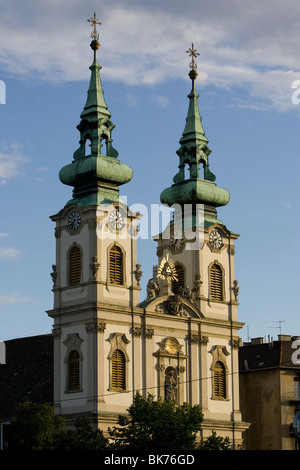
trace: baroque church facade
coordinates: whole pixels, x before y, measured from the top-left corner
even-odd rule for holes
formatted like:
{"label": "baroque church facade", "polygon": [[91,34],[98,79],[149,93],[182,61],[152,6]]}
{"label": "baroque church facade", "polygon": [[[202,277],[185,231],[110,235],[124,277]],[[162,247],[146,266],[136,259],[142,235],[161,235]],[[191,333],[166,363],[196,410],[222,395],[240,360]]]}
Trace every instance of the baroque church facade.
{"label": "baroque church facade", "polygon": [[104,430],[116,424],[117,416],[126,412],[137,392],[174,400],[179,403],[200,404],[204,417],[201,437],[208,438],[213,430],[223,437],[228,436],[236,446],[242,445],[242,434],[248,427],[241,417],[239,398],[238,351],[240,342],[238,334],[243,325],[237,319],[238,287],[234,274],[234,244],[239,235],[230,231],[217,217],[217,208],[228,203],[229,193],[215,184],[215,177],[209,168],[210,151],[199,111],[195,83],[197,77],[194,46],[190,50],[191,62],[189,75],[192,83],[185,126],[178,151],[179,165],[172,185],[161,193],[161,202],[174,210],[172,219],[163,232],[156,236],[157,252],[156,268],[147,286],[147,300],[140,301],[141,264],[137,254],[137,226],[140,215],[131,211],[119,197],[119,187],[132,180],[132,169],[121,161],[112,144],[112,133],[114,126],[103,92],[97,55],[99,45],[95,17],[91,19],[93,29],[91,46],[94,56],[86,102],[77,127],[80,134],[79,148],[74,153],[72,162],[62,168],[59,175],[61,182],[73,188],[72,197],[59,212],[51,217],[55,224],[56,258],[52,273],[54,300],[53,308],[47,312],[53,321],[54,355],[54,401],[56,413],[63,415],[71,425],[75,416],[81,413],[89,416],[93,425]]}

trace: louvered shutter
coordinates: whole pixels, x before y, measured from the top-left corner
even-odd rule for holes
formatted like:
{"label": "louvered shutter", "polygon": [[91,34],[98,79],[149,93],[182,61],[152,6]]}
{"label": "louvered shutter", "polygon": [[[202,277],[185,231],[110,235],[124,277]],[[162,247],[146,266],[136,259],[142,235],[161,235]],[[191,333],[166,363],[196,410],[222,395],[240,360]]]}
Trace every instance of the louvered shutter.
{"label": "louvered shutter", "polygon": [[213,378],[214,382],[213,384],[214,388],[214,397],[217,398],[226,398],[226,374],[224,365],[219,361],[215,363],[214,370],[214,374]]}
{"label": "louvered shutter", "polygon": [[122,285],[123,283],[123,258],[122,251],[119,246],[114,246],[110,249],[109,256],[109,266],[110,282],[115,284]]}
{"label": "louvered shutter", "polygon": [[222,301],[223,299],[223,287],[222,270],[220,266],[216,264],[215,264],[211,266],[210,271],[210,295],[211,299],[216,300]]}
{"label": "louvered shutter", "polygon": [[74,350],[70,352],[68,359],[68,390],[71,391],[79,390],[80,386],[80,360],[79,353],[75,350]]}
{"label": "louvered shutter", "polygon": [[175,295],[180,293],[180,288],[185,286],[185,280],[184,269],[182,265],[176,264],[175,267],[177,280],[173,280],[172,283],[172,291]]}
{"label": "louvered shutter", "polygon": [[80,283],[81,279],[81,252],[79,248],[80,247],[75,246],[70,250],[69,255],[69,283],[70,285],[74,285]]}
{"label": "louvered shutter", "polygon": [[125,359],[124,355],[122,351],[117,349],[113,352],[112,357],[112,388],[115,389],[121,390],[125,390]]}

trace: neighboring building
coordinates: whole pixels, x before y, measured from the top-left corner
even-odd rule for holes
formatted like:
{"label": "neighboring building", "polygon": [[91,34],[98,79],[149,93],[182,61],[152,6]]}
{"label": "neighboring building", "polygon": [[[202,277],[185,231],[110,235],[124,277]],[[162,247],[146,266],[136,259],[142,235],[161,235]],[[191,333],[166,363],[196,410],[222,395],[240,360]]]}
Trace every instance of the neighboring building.
{"label": "neighboring building", "polygon": [[244,419],[251,423],[249,430],[245,432],[245,449],[250,450],[294,450],[299,447],[299,442],[294,434],[292,425],[295,417],[300,408],[300,363],[297,357],[297,349],[299,349],[299,337],[293,337],[285,335],[278,335],[278,341],[263,342],[262,338],[252,339],[251,343],[246,343],[239,350],[240,388],[241,411]]}
{"label": "neighboring building", "polygon": [[[211,152],[203,129],[195,91],[196,67],[194,60],[197,54],[193,47],[189,50],[192,58],[190,76],[192,83],[186,124],[177,153],[179,157],[179,170],[173,179],[174,184],[161,193],[161,202],[175,208],[174,217],[165,231],[156,237],[158,246],[153,279],[148,280],[147,300],[141,303],[139,297],[141,271],[136,246],[136,225],[141,215],[132,212],[119,198],[119,186],[127,183],[132,177],[132,169],[118,160],[118,152],[112,147],[112,132],[114,128],[104,97],[97,60],[98,36],[95,30],[91,45],[94,55],[87,98],[78,128],[80,135],[80,145],[74,154],[72,162],[60,170],[60,181],[73,187],[73,197],[52,219],[56,225],[56,259],[53,269],[54,306],[47,314],[53,319],[54,349],[54,401],[57,413],[63,415],[71,425],[76,414],[89,415],[93,424],[104,429],[115,424],[118,414],[126,413],[136,391],[174,399],[179,403],[200,404],[204,414],[202,437],[208,437],[214,429],[218,435],[227,436],[237,446],[242,445],[242,434],[249,425],[243,422],[240,410],[238,362],[239,332],[243,325],[237,318],[237,282],[234,276],[234,243],[238,236],[229,230],[217,217],[216,207],[227,205],[230,193],[216,185],[214,176],[209,169],[209,156]],[[185,175],[185,166],[190,174]]]}
{"label": "neighboring building", "polygon": [[0,365],[0,421],[6,421],[11,419],[18,404],[28,400],[37,403],[49,403],[53,404],[53,339],[52,334],[44,335],[13,339],[5,341],[6,355],[6,363]]}

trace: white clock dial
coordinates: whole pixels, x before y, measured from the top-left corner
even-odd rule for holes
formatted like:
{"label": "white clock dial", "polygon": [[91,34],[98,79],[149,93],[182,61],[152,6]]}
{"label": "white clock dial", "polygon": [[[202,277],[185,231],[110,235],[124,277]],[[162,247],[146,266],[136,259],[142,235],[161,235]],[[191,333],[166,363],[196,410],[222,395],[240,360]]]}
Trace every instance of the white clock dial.
{"label": "white clock dial", "polygon": [[73,211],[70,215],[68,221],[68,226],[71,231],[75,231],[76,230],[80,227],[81,223],[81,216],[79,212],[77,211]]}
{"label": "white clock dial", "polygon": [[217,230],[213,230],[210,234],[209,239],[210,245],[215,249],[220,249],[222,246],[222,238],[220,234]]}
{"label": "white clock dial", "polygon": [[109,223],[112,229],[116,230],[120,230],[125,226],[124,222],[123,217],[119,211],[118,210],[114,210],[110,213],[109,218]]}

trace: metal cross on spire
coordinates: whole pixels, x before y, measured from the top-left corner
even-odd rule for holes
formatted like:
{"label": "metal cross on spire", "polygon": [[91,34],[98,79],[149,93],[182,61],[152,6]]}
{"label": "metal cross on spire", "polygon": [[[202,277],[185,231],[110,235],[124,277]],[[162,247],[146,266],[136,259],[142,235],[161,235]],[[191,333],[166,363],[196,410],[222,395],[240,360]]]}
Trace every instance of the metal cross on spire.
{"label": "metal cross on spire", "polygon": [[190,49],[186,51],[192,59],[189,65],[190,65],[190,69],[189,76],[191,78],[192,82],[192,88],[194,92],[194,82],[198,75],[196,69],[197,69],[197,65],[195,61],[196,57],[200,55],[194,47],[194,45],[192,42],[192,46]]}
{"label": "metal cross on spire", "polygon": [[192,70],[196,70],[197,69],[197,65],[195,61],[196,57],[200,55],[197,51],[198,50],[194,49],[194,45],[192,42],[192,47],[188,50],[186,51],[192,59],[190,63],[190,67]]}
{"label": "metal cross on spire", "polygon": [[92,39],[97,41],[99,38],[99,34],[97,32],[96,27],[97,23],[99,25],[101,25],[101,22],[96,18],[96,14],[94,11],[94,17],[89,18],[91,19],[86,20],[91,23],[91,25],[93,28],[93,30],[91,34]]}

